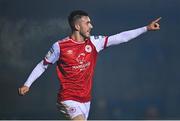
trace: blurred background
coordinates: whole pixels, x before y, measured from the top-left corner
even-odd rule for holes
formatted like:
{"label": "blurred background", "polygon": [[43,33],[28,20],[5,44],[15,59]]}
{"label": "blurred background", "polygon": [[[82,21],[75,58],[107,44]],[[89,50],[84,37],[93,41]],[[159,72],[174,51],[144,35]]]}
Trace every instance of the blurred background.
{"label": "blurred background", "polygon": [[148,32],[129,42],[121,44],[117,46],[110,47],[105,50],[100,52],[95,72],[93,90],[93,96],[89,119],[174,119],[180,119],[180,53],[180,39],[179,35],[180,29],[180,0],[97,0],[68,0],[64,1],[60,0],[0,0],[0,90],[0,119],[63,119],[58,113],[56,106],[56,96],[59,89],[59,82],[56,75],[55,68],[55,64],[50,67],[31,87],[30,93],[25,96],[18,96],[18,88],[24,83],[34,67],[42,60],[54,42],[65,37],[71,32],[67,22],[67,17],[70,12],[76,9],[81,9],[87,11],[92,20],[94,28],[91,35],[112,35],[124,31],[144,26],[153,20],[161,16],[162,20],[160,21],[161,27],[161,31],[152,32]]}

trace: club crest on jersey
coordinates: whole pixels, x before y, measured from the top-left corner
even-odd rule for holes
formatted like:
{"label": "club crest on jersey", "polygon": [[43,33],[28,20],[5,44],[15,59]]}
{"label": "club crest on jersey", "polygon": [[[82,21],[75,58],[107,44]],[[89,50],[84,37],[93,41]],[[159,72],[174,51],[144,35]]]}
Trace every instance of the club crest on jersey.
{"label": "club crest on jersey", "polygon": [[90,45],[86,45],[85,47],[85,51],[89,53],[92,51],[92,47]]}

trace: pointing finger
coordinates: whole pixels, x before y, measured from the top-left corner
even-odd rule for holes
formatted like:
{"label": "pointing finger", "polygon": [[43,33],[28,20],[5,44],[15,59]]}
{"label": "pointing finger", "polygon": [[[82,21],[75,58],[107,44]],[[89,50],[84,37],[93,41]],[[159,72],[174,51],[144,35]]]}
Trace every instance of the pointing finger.
{"label": "pointing finger", "polygon": [[156,23],[160,21],[162,17],[160,17],[152,22]]}

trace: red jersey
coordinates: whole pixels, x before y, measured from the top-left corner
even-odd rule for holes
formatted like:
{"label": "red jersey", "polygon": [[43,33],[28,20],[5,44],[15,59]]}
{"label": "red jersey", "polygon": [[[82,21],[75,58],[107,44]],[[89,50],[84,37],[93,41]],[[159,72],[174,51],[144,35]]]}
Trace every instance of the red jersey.
{"label": "red jersey", "polygon": [[56,67],[58,77],[60,81],[60,91],[58,95],[59,100],[73,100],[82,102],[86,102],[90,100],[91,96],[92,81],[93,79],[94,72],[94,68],[96,64],[97,54],[96,48],[95,47],[89,39],[81,43],[76,42],[69,38],[67,38],[63,40],[58,42],[60,47],[60,55],[59,59],[57,63],[57,69]]}
{"label": "red jersey", "polygon": [[82,42],[78,42],[68,37],[55,43],[48,53],[45,58],[45,62],[52,63],[53,63],[57,62],[57,66],[56,69],[59,81],[60,81],[60,89],[58,95],[58,100],[60,101],[69,100],[73,100],[81,102],[86,102],[91,100],[91,94],[92,86],[94,71],[96,64],[97,56],[99,51],[103,49],[107,42],[106,41],[106,37],[100,36],[94,37],[94,36]]}

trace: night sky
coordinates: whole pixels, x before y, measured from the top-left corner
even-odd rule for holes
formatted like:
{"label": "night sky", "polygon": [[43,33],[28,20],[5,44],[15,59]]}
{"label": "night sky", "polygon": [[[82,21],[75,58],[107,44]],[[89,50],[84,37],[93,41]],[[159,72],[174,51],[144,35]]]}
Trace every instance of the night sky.
{"label": "night sky", "polygon": [[99,53],[94,79],[93,88],[93,96],[89,119],[180,119],[180,53],[180,39],[179,35],[180,29],[180,0],[88,0],[31,0],[27,1],[23,0],[0,0],[0,90],[0,119],[62,119],[57,110],[56,105],[56,96],[59,89],[59,82],[56,75],[55,68],[56,64],[53,65],[31,86],[30,91],[26,96],[18,96],[18,88],[23,85],[32,70],[44,57],[53,43],[68,36],[71,31],[67,22],[67,17],[71,11],[79,9],[83,10],[89,13],[93,26],[92,35],[105,35],[109,36],[120,32],[145,26],[150,22],[158,17],[162,17],[160,22],[161,30],[153,32],[148,32],[127,43],[124,43],[116,46],[110,47]]}

